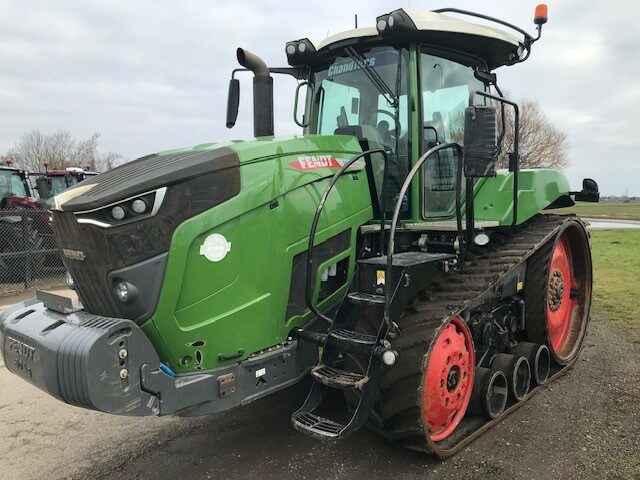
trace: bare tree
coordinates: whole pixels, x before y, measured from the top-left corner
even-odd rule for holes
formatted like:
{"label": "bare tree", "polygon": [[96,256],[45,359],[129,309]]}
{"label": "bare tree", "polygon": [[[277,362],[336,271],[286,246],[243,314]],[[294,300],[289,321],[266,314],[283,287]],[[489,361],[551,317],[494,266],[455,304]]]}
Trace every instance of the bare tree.
{"label": "bare tree", "polygon": [[126,159],[120,154],[112,152],[108,152],[106,153],[100,153],[96,156],[95,160],[92,165],[93,169],[98,172],[102,172],[110,170],[126,162]]}
{"label": "bare tree", "polygon": [[105,154],[98,151],[98,142],[100,134],[96,133],[86,140],[75,140],[68,131],[59,130],[50,134],[45,134],[36,129],[23,134],[16,145],[7,152],[19,167],[32,171],[43,171],[46,163],[50,169],[63,169],[69,167],[91,168],[100,171],[108,170],[125,161],[121,155],[111,152]]}
{"label": "bare tree", "polygon": [[[520,157],[519,164],[521,168],[544,168],[563,169],[569,165],[568,154],[569,148],[566,135],[554,125],[543,111],[538,102],[524,97],[518,102],[520,107],[520,125],[519,142]],[[514,110],[506,105],[505,110],[505,122],[504,139],[501,153],[498,158],[497,168],[508,168],[509,164],[508,153],[513,151],[514,131]],[[499,104],[498,107],[498,133],[503,130]]]}

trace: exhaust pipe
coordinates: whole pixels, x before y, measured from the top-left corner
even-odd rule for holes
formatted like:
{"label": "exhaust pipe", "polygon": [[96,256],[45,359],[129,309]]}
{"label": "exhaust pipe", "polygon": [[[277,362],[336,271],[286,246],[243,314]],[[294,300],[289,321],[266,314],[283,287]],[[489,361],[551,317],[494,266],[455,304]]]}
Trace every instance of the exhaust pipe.
{"label": "exhaust pipe", "polygon": [[510,350],[512,354],[525,357],[529,362],[531,370],[531,380],[534,385],[542,385],[547,381],[550,372],[551,360],[549,349],[546,345],[537,344],[526,342],[522,342]]}
{"label": "exhaust pipe", "polygon": [[469,409],[473,414],[491,419],[497,418],[504,410],[506,406],[508,393],[507,380],[504,374],[500,371],[490,369],[481,367],[477,367],[475,373],[475,378],[470,402]]}
{"label": "exhaust pipe", "polygon": [[254,73],[253,86],[254,128],[254,137],[274,136],[274,122],[273,79],[270,75],[269,70],[264,61],[256,55],[242,48],[237,48],[237,58],[240,65]]}
{"label": "exhaust pipe", "polygon": [[523,356],[519,356],[507,354],[497,354],[492,361],[492,368],[503,372],[507,379],[508,386],[510,397],[516,401],[520,401],[525,397],[529,390],[532,374],[528,360]]}

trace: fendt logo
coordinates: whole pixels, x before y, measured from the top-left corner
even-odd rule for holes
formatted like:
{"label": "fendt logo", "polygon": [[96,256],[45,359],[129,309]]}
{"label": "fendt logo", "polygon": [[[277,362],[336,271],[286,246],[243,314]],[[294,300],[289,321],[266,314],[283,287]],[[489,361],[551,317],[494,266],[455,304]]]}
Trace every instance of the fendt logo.
{"label": "fendt logo", "polygon": [[307,170],[327,168],[340,168],[344,161],[341,161],[332,156],[319,155],[317,156],[300,156],[297,161],[291,162],[290,165],[294,168],[301,171]]}
{"label": "fendt logo", "polygon": [[68,249],[63,249],[63,254],[68,258],[72,260],[80,261],[84,261],[85,259],[85,253],[81,251],[74,250]]}

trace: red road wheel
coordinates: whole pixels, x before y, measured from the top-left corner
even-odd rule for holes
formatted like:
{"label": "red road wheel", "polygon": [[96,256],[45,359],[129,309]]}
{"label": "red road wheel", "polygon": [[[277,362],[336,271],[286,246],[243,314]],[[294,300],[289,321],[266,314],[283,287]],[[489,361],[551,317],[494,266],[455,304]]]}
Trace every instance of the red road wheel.
{"label": "red road wheel", "polygon": [[432,347],[423,381],[422,396],[422,410],[423,420],[432,441],[436,442],[446,439],[456,428],[464,416],[469,403],[474,380],[475,360],[473,342],[470,331],[463,320],[458,317],[453,317],[449,323],[441,330]]}

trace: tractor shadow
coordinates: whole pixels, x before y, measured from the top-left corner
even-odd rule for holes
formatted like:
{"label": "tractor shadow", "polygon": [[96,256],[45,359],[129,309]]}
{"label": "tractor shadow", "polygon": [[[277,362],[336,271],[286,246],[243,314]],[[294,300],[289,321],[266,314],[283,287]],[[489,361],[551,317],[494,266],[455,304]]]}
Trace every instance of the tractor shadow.
{"label": "tractor shadow", "polygon": [[[141,452],[118,467],[105,471],[106,465],[96,465],[92,478],[135,478],[139,479],[208,478],[214,479],[315,478],[340,478],[347,476],[353,479],[368,479],[397,474],[398,465],[423,473],[436,467],[440,462],[423,454],[406,450],[384,440],[366,429],[361,429],[350,437],[339,442],[320,442],[298,432],[291,426],[290,415],[303,404],[309,385],[303,383],[255,402],[248,406],[215,416],[186,419],[186,428],[179,427],[180,431],[166,432],[167,436],[158,438],[151,449]],[[323,414],[333,415],[338,419],[347,410],[340,394],[328,400],[328,408]]]}

